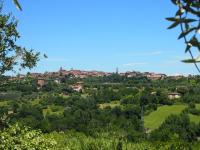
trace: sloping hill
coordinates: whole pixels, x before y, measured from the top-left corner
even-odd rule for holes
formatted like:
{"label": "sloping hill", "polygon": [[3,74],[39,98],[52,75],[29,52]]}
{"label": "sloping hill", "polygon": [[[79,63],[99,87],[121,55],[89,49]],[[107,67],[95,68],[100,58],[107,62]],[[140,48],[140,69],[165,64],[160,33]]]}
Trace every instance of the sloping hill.
{"label": "sloping hill", "polygon": [[[200,116],[198,115],[189,114],[189,115],[191,122],[198,123],[196,124],[200,123]],[[196,107],[199,111],[200,109],[200,104],[196,104]]]}
{"label": "sloping hill", "polygon": [[165,106],[157,107],[159,108],[155,111],[151,113],[147,116],[144,117],[144,125],[146,129],[153,130],[157,128],[164,122],[166,118],[172,114],[179,114],[188,106],[184,105],[174,105],[170,106]]}

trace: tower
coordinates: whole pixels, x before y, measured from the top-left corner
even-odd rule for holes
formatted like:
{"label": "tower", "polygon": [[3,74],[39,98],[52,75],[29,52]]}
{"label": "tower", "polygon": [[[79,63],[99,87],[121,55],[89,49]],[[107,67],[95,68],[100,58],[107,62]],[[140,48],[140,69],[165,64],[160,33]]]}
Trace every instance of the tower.
{"label": "tower", "polygon": [[63,74],[63,69],[64,68],[60,67],[59,74],[59,76],[62,76]]}
{"label": "tower", "polygon": [[61,66],[59,71],[62,72],[63,68]]}
{"label": "tower", "polygon": [[116,74],[120,73],[119,72],[118,66],[116,69]]}

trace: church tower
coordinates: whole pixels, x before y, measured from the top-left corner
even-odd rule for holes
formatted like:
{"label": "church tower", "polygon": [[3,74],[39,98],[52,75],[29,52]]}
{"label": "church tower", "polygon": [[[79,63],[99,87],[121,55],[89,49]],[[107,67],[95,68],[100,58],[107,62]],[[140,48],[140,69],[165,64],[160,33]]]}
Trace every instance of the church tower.
{"label": "church tower", "polygon": [[117,66],[116,70],[116,74],[119,74],[119,70]]}

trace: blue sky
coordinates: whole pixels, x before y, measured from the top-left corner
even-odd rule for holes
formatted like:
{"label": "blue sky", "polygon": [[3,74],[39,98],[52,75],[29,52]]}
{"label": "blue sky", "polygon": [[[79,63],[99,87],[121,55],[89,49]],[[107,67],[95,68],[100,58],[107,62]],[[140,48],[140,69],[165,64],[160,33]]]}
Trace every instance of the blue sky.
{"label": "blue sky", "polygon": [[179,61],[190,56],[184,53],[184,48],[183,41],[178,41],[177,38],[180,29],[172,30],[165,29],[171,24],[164,19],[174,15],[176,8],[172,5],[170,0],[147,0],[143,1],[129,0],[56,0],[41,0],[27,1],[19,0],[23,8],[22,12],[16,10],[11,0],[6,0],[5,7],[6,12],[12,11],[16,18],[20,20],[18,28],[21,34],[20,43],[28,48],[32,48],[48,55],[48,59],[42,59],[39,63],[37,67],[32,70],[32,72],[54,71],[58,70],[61,66],[66,69],[101,70],[103,71],[114,72],[118,66],[120,72],[130,71],[134,70],[141,71],[160,72],[168,74],[175,74],[179,73],[186,74],[198,74],[193,65],[184,64]]}

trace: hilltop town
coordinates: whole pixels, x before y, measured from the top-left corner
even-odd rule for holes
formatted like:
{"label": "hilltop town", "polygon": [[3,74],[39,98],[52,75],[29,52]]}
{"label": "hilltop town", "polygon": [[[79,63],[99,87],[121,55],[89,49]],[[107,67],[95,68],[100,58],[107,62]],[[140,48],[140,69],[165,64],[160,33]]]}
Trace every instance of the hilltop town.
{"label": "hilltop town", "polygon": [[[97,71],[93,70],[95,71],[76,70],[70,69],[72,70],[66,70],[61,67],[58,71],[53,72],[35,73],[27,73],[28,76],[32,78],[42,79],[55,78],[56,78],[58,83],[61,78],[59,77],[70,76],[74,78],[79,78],[81,79],[91,77],[102,77],[109,76],[113,74],[117,74],[120,76],[124,76],[128,78],[135,77],[146,77],[147,79],[154,80],[158,80],[163,79],[166,77],[170,77],[174,79],[178,79],[183,77],[183,75],[181,75],[167,76],[166,74],[162,73],[146,72],[132,71],[128,71],[124,73],[118,73],[118,70],[115,71],[117,72],[111,72]],[[14,79],[19,78],[24,78],[26,75],[21,74],[13,77],[10,78]]]}
{"label": "hilltop town", "polygon": [[[128,71],[124,73],[119,73],[117,68],[116,71],[117,72],[110,73],[112,72],[94,71],[76,70],[72,69],[70,70],[66,70],[61,67],[60,68],[59,70],[54,72],[34,73],[27,73],[26,75],[22,74],[18,74],[17,76],[10,77],[9,75],[9,80],[13,81],[18,80],[22,80],[27,77],[34,79],[38,80],[37,81],[38,88],[42,88],[45,84],[46,85],[49,80],[53,81],[58,84],[62,83],[65,78],[67,77],[77,79],[84,79],[92,77],[97,77],[95,78],[102,77],[108,77],[113,75],[114,74],[122,77],[131,78],[145,78],[149,80],[162,80],[166,78],[170,78],[176,80],[177,80],[184,77],[183,75],[170,76],[166,76],[168,75],[162,73],[146,72],[132,71]],[[72,88],[76,91],[80,91],[82,88],[81,84],[79,82],[72,86]],[[188,76],[191,77],[191,75]]]}

